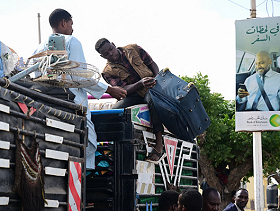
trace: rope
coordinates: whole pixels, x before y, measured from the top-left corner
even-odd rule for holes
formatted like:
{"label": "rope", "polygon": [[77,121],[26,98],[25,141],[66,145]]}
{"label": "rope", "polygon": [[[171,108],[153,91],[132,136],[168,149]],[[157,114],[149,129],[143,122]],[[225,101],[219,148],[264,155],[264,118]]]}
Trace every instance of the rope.
{"label": "rope", "polygon": [[8,90],[9,89],[5,89],[4,96],[7,94]]}
{"label": "rope", "polygon": [[17,97],[14,98],[14,100],[18,99],[21,94],[18,94]]}
{"label": "rope", "polygon": [[10,80],[5,77],[2,78],[4,79],[6,83],[4,87],[4,88],[8,88],[10,84]]}
{"label": "rope", "polygon": [[[47,71],[50,67],[54,66],[63,60],[67,58],[67,55],[64,55],[60,56],[53,53],[48,56],[44,56],[41,60],[38,68],[41,72],[42,73],[47,72]],[[51,63],[52,57],[56,57],[58,61]]]}

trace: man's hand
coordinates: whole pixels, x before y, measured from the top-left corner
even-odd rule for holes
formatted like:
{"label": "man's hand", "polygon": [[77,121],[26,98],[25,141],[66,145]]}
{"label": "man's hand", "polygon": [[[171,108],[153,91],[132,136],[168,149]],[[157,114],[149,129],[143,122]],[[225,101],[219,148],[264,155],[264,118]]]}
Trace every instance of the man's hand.
{"label": "man's hand", "polygon": [[250,92],[248,92],[243,89],[239,88],[238,91],[238,96],[241,98],[243,98],[251,94],[248,93]]}
{"label": "man's hand", "polygon": [[143,78],[139,81],[142,83],[143,87],[148,88],[152,88],[156,83],[155,79],[151,77],[147,77]]}
{"label": "man's hand", "polygon": [[124,89],[127,90],[128,95],[132,94],[143,88],[143,87],[148,88],[152,88],[156,83],[155,79],[152,77],[145,77],[133,84],[131,84],[124,86]]}
{"label": "man's hand", "polygon": [[120,87],[116,86],[110,87],[112,86],[108,86],[106,93],[110,94],[112,97],[118,99],[116,100],[120,100],[126,97],[127,93],[128,92],[124,89]]}

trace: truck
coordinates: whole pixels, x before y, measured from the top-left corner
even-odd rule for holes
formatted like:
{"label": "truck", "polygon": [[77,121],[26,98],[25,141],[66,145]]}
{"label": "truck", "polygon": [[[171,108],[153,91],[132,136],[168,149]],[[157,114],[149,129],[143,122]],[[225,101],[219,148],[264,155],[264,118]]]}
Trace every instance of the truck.
{"label": "truck", "polygon": [[91,170],[86,170],[86,147],[88,143],[88,134],[86,114],[87,108],[76,104],[70,99],[60,99],[54,94],[45,94],[29,89],[33,85],[11,77],[11,81],[2,76],[0,80],[0,200],[0,211],[31,210],[47,210],[61,211],[68,210],[121,211],[158,210],[158,200],[162,192],[168,189],[173,189],[179,191],[187,187],[198,188],[198,168],[199,150],[194,140],[180,140],[166,129],[163,134],[164,148],[164,154],[158,162],[149,162],[144,160],[153,147],[155,138],[149,116],[149,110],[146,104],[138,105],[123,109],[111,109],[107,105],[106,110],[91,110],[91,119],[94,124],[97,135],[96,168]]}
{"label": "truck", "polygon": [[[1,135],[0,148],[0,210],[10,211],[15,210],[21,210],[21,199],[18,193],[13,191],[16,174],[16,133],[23,138],[26,145],[30,147],[35,136],[39,146],[44,172],[44,186],[46,203],[45,210],[67,210],[78,204],[78,210],[144,210],[148,207],[153,210],[157,210],[159,196],[165,190],[172,187],[172,180],[177,179],[179,189],[190,187],[198,188],[198,151],[195,143],[179,140],[166,130],[163,138],[169,141],[169,147],[165,146],[170,152],[162,161],[156,164],[145,161],[147,150],[153,139],[152,128],[149,124],[149,114],[147,105],[140,105],[124,109],[95,110],[91,111],[92,119],[95,125],[98,143],[96,155],[96,169],[87,172],[85,167],[87,136],[85,109],[73,103],[58,99],[48,95],[42,94],[15,83],[10,83],[8,88],[5,79],[0,79],[0,131]],[[72,189],[78,186],[72,181],[70,176],[78,171],[70,166],[80,166],[77,181],[80,181],[79,190]],[[74,201],[73,191],[79,193]],[[175,146],[175,151],[171,151]],[[172,188],[176,187],[175,183]]]}

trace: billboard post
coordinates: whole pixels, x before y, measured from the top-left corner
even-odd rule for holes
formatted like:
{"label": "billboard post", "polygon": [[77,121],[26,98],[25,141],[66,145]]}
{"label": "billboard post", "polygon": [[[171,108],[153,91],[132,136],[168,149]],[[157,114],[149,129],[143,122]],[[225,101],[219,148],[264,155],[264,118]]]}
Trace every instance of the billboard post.
{"label": "billboard post", "polygon": [[255,209],[256,211],[260,211],[264,210],[264,195],[263,182],[262,163],[262,149],[261,132],[253,132],[253,158],[254,178],[254,199]]}
{"label": "billboard post", "polygon": [[[254,193],[255,199],[254,197],[255,211],[259,211],[264,209],[264,199],[263,192],[264,194],[263,186],[263,182],[262,177],[263,179],[262,168],[262,149],[261,132],[253,132],[253,158],[254,178]],[[256,0],[251,0],[251,15],[250,13],[251,18],[256,18]]]}

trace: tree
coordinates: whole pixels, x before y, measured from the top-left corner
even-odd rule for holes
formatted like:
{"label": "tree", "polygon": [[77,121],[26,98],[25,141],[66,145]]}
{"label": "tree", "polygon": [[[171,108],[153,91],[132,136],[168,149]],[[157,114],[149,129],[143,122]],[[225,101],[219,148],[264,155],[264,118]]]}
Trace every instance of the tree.
{"label": "tree", "polygon": [[[211,124],[207,130],[203,134],[198,137],[198,144],[200,148],[200,158],[199,162],[200,176],[200,184],[202,184],[202,179],[205,178],[209,186],[214,187],[221,193],[222,201],[220,209],[221,211],[231,201],[230,196],[232,191],[238,189],[242,180],[245,181],[253,174],[253,142],[252,133],[246,132],[235,132],[235,101],[226,101],[220,93],[210,93],[209,80],[207,75],[203,76],[200,72],[197,75],[192,78],[186,76],[180,77],[185,81],[194,83],[199,91],[201,99],[211,121]],[[263,160],[264,176],[276,172],[279,166],[280,150],[280,141],[279,132],[262,132],[263,154]],[[280,178],[275,178],[279,181]]]}

